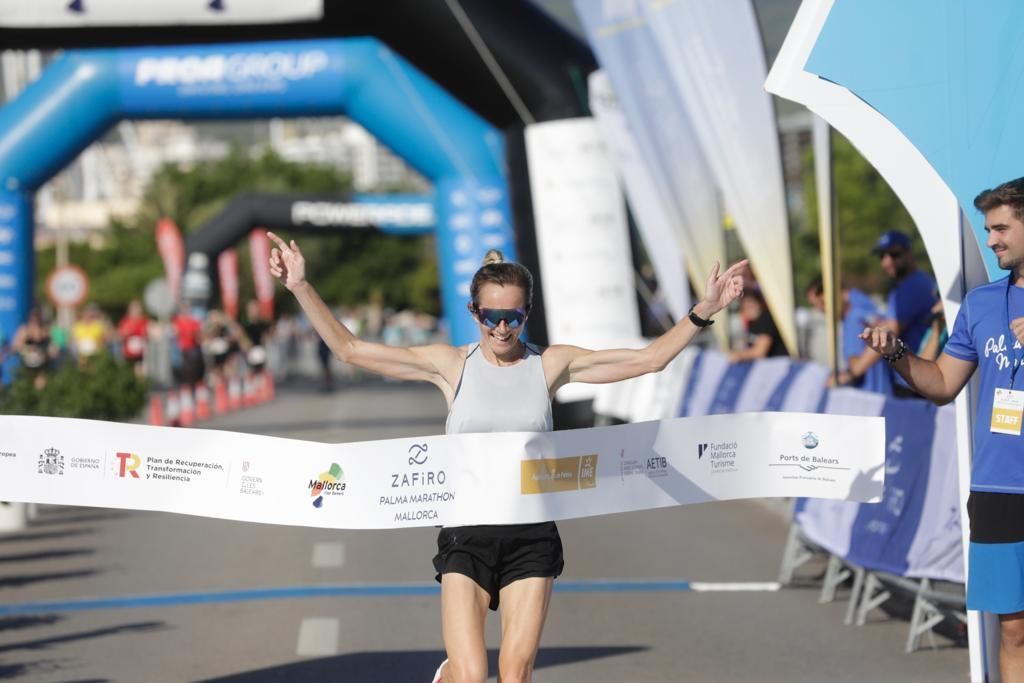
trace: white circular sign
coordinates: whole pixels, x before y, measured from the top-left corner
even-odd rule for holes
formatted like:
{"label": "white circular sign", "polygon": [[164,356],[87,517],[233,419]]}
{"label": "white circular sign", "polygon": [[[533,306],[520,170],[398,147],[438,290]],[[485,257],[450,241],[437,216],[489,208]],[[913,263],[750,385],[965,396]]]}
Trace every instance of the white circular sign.
{"label": "white circular sign", "polygon": [[47,278],[46,287],[47,294],[53,303],[60,307],[76,307],[85,300],[88,294],[88,279],[85,272],[77,266],[62,266],[53,270]]}
{"label": "white circular sign", "polygon": [[175,311],[175,304],[172,292],[170,286],[165,278],[158,278],[149,282],[144,290],[143,301],[146,310],[158,318],[163,319],[170,318]]}

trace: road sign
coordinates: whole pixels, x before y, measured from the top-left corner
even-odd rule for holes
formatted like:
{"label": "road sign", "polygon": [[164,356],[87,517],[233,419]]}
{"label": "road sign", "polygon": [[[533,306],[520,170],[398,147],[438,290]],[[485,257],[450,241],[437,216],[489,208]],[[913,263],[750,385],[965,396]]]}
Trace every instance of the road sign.
{"label": "road sign", "polygon": [[79,266],[69,265],[55,268],[49,275],[46,282],[46,293],[55,306],[72,308],[79,305],[85,300],[88,294],[88,279],[86,273]]}

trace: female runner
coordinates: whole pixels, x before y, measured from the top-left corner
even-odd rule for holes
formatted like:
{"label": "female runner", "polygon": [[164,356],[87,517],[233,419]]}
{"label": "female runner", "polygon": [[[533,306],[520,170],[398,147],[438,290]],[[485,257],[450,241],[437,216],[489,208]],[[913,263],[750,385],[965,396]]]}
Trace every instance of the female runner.
{"label": "female runner", "polygon": [[[298,245],[267,233],[276,246],[271,251],[270,270],[296,297],[312,324],[336,356],[344,362],[392,378],[432,382],[444,394],[449,410],[445,433],[552,430],[551,395],[568,382],[609,383],[660,371],[673,360],[712,318],[742,293],[741,261],[719,275],[718,263],[708,276],[705,295],[677,325],[642,349],[590,350],[566,344],[540,348],[519,339],[532,303],[532,275],[522,264],[504,262],[499,251],[490,251],[471,282],[469,310],[479,325],[480,342],[458,347],[441,344],[403,348],[362,341],[341,324],[306,280],[304,258]],[[484,628],[487,611],[501,607],[501,633],[498,680],[504,683],[530,682],[554,580],[563,569],[562,546],[555,522],[537,524],[441,528],[438,539],[438,552],[433,561],[442,589],[442,633],[448,658],[437,671],[435,683],[485,682],[488,674]]]}

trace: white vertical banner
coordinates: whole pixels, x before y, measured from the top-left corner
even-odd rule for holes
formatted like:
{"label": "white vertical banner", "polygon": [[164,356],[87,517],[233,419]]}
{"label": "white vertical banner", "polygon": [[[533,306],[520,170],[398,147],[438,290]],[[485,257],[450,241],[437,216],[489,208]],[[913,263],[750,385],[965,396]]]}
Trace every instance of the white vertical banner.
{"label": "white vertical banner", "polygon": [[658,194],[651,169],[639,152],[633,134],[606,73],[598,69],[588,77],[590,108],[606,141],[610,155],[624,188],[640,234],[655,272],[659,285],[657,293],[666,304],[671,314],[677,321],[684,317],[692,304],[685,269],[685,253],[681,242],[673,226],[671,207],[665,206]]}
{"label": "white vertical banner", "polygon": [[[716,261],[725,265],[725,247],[719,192],[688,115],[671,83],[671,77],[657,48],[639,2],[593,2],[589,0],[575,0],[574,5],[599,62],[611,81],[642,158],[650,167],[655,189],[663,205],[671,208],[672,226],[683,248],[688,275],[698,294],[702,294],[706,279]],[[719,323],[711,328],[721,345],[727,345],[728,319],[725,310],[718,317]]]}
{"label": "white vertical banner", "polygon": [[644,0],[644,15],[692,122],[705,157],[714,174],[743,245],[783,340],[792,353],[797,350],[789,230],[777,129],[771,99],[762,87],[767,70],[760,33],[750,0],[718,0],[714,2],[694,2],[690,0]]}
{"label": "white vertical banner", "polygon": [[[589,348],[605,348],[637,343],[640,338],[639,321],[624,199],[611,164],[603,137],[592,118],[577,118],[529,125],[525,132],[527,159],[549,341],[553,344],[571,344]],[[592,398],[595,390],[587,385],[570,385],[558,395],[563,400]]]}
{"label": "white vertical banner", "polygon": [[[959,309],[965,290],[988,281],[978,243],[962,224],[962,213],[953,193],[926,159],[904,134],[877,111],[847,89],[803,70],[833,5],[833,0],[804,0],[766,80],[765,87],[768,91],[805,105],[848,139],[880,173],[901,200],[913,219],[924,242],[943,301],[947,325],[951,329]],[[968,622],[972,681],[984,681],[987,671],[995,671],[992,652],[984,653],[979,643],[998,644],[998,623],[972,611]],[[966,558],[967,528],[966,504],[970,477],[970,436],[972,427],[967,391],[957,398],[957,440],[963,538]],[[950,237],[960,235],[961,250],[948,249]]]}

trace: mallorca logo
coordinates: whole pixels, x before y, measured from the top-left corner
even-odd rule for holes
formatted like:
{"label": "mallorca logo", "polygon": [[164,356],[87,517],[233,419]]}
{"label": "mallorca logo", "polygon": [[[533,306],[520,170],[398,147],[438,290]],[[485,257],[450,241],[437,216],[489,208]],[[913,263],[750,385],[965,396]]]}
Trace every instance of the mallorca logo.
{"label": "mallorca logo", "polygon": [[141,460],[139,456],[133,453],[117,452],[115,456],[118,462],[115,465],[119,478],[129,477],[135,479],[139,479],[138,469],[141,464]]}
{"label": "mallorca logo", "polygon": [[64,475],[64,458],[58,449],[52,447],[47,449],[40,456],[38,466],[38,474],[44,474],[51,475],[55,474],[60,475]]}
{"label": "mallorca logo", "polygon": [[314,497],[313,506],[316,508],[322,508],[324,496],[338,496],[343,495],[347,484],[343,481],[344,475],[342,468],[337,463],[332,463],[330,469],[326,472],[321,473],[315,480],[310,480],[308,487],[310,491],[311,497]]}
{"label": "mallorca logo", "polygon": [[804,448],[809,450],[817,447],[820,442],[819,437],[812,432],[807,432],[801,436],[801,442]]}
{"label": "mallorca logo", "polygon": [[698,446],[698,459],[701,459],[705,453],[708,449],[710,444],[706,443],[699,443]]}

